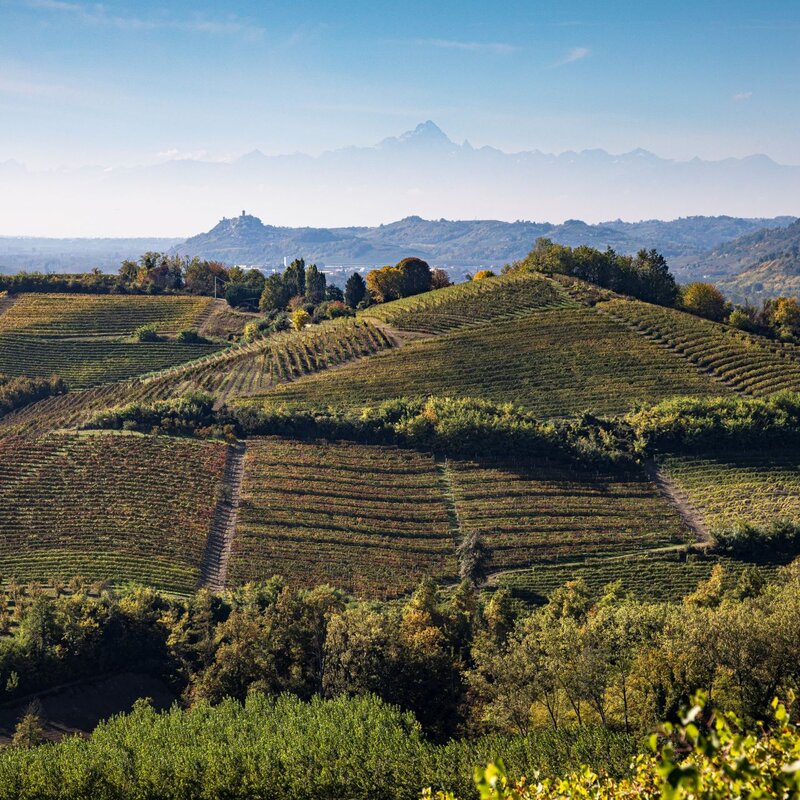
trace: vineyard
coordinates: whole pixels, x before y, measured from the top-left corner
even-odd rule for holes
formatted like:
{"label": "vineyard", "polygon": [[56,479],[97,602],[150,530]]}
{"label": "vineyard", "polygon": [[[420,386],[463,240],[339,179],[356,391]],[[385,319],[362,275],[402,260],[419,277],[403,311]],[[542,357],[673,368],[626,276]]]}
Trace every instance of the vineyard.
{"label": "vineyard", "polygon": [[140,343],[102,339],[57,339],[20,335],[0,335],[0,373],[38,377],[60,376],[73,389],[81,389],[109,382],[124,380],[134,376],[165,368],[218,351],[217,345],[185,344],[174,341]]}
{"label": "vineyard", "polygon": [[136,328],[146,324],[156,324],[160,334],[173,335],[184,329],[194,327],[212,302],[211,298],[183,296],[48,294],[30,293],[16,296],[13,303],[0,317],[0,334],[18,333],[33,336],[60,337],[77,337],[98,336],[111,337],[130,336]]}
{"label": "vineyard", "polygon": [[456,578],[455,538],[437,468],[431,456],[387,447],[371,447],[348,443],[308,443],[269,437],[248,441],[237,531],[228,573],[229,585],[282,574],[290,583],[311,586],[326,582],[366,597],[388,597],[408,592],[425,575],[449,579]]}
{"label": "vineyard", "polygon": [[[35,407],[7,417],[0,422],[0,432],[37,432],[78,426],[99,410],[132,402],[149,402],[177,397],[188,392],[200,390],[212,393],[221,400],[229,400],[267,389],[280,382],[290,381],[315,370],[323,370],[394,346],[394,342],[380,328],[366,321],[336,320],[302,331],[276,334],[270,337],[212,352],[192,361],[122,383],[102,386],[41,402]],[[138,347],[158,347],[160,343],[146,343]],[[185,348],[192,346],[166,343]]]}
{"label": "vineyard", "polygon": [[221,443],[115,434],[50,434],[40,438],[7,437],[0,439],[0,573],[6,579],[50,581],[80,575],[89,580],[137,581],[171,591],[188,593],[197,587],[201,561],[219,495],[228,447]]}
{"label": "vineyard", "polygon": [[524,466],[508,466],[452,461],[449,466],[459,521],[465,535],[476,534],[488,554],[486,568],[490,571],[519,568],[532,563],[631,552],[684,543],[691,537],[677,514],[659,493],[655,486],[640,475],[602,475],[542,462]]}
{"label": "vineyard", "polygon": [[33,293],[16,296],[0,315],[0,372],[35,377],[61,376],[71,389],[82,389],[104,383],[118,381],[165,368],[215,352],[220,348],[216,345],[186,344],[171,340],[143,343],[133,342],[130,337],[136,328],[146,324],[156,324],[160,335],[173,335],[200,322],[211,305],[208,297],[42,294]]}
{"label": "vineyard", "polygon": [[695,507],[701,510],[707,526],[711,528],[728,525],[740,520],[762,525],[780,517],[800,522],[800,456],[795,452],[771,450],[763,454],[749,453],[728,454],[711,458],[668,457],[663,460],[663,464],[671,478],[683,490]]}
{"label": "vineyard", "polygon": [[737,391],[755,395],[765,395],[784,389],[800,391],[800,350],[797,346],[773,341],[672,309],[629,300],[612,300],[597,307],[608,316],[629,326],[651,340],[659,343]]}
{"label": "vineyard", "polygon": [[[532,603],[542,603],[557,588],[572,580],[583,579],[594,593],[600,593],[610,582],[621,581],[621,590],[640,600],[663,601],[676,601],[694,591],[699,583],[708,579],[714,566],[721,563],[726,574],[725,589],[733,588],[741,572],[750,565],[742,561],[690,553],[679,549],[623,556],[619,558],[590,558],[560,563],[542,564],[530,568],[500,573],[492,580],[492,586],[511,589],[515,596]],[[757,568],[769,577],[778,567],[761,565]]]}
{"label": "vineyard", "polygon": [[267,400],[317,406],[358,406],[392,397],[426,395],[483,397],[490,400],[518,402],[542,417],[567,417],[590,411],[599,414],[620,414],[639,404],[657,401],[677,394],[716,395],[726,392],[727,388],[687,364],[677,356],[590,308],[566,308],[557,310],[536,312],[518,319],[462,329],[434,338],[416,341],[396,350],[344,368],[333,374],[310,377],[268,393]]}
{"label": "vineyard", "polygon": [[432,334],[437,334],[461,327],[494,320],[510,322],[532,310],[573,307],[577,305],[557,283],[537,274],[504,276],[459,284],[435,291],[371,307],[364,312],[366,316],[378,319],[401,329]]}

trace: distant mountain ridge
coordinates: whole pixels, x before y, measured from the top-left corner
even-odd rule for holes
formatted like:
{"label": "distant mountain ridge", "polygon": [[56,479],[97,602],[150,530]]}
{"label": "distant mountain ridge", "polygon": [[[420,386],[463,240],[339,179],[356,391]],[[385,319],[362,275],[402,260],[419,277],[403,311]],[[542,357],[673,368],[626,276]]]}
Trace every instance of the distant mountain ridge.
{"label": "distant mountain ridge", "polygon": [[784,295],[800,297],[800,219],[787,227],[763,230],[735,239],[711,251],[698,263],[697,268],[706,270],[715,277],[721,289],[735,300],[757,302],[764,298]]}
{"label": "distant mountain ridge", "polygon": [[617,155],[598,149],[553,154],[534,149],[508,153],[492,146],[473,147],[467,140],[457,145],[431,120],[372,146],[349,146],[313,156],[304,154],[268,155],[256,150],[226,163],[180,158],[153,165],[121,168],[102,166],[34,172],[13,161],[0,161],[0,219],[6,232],[26,232],[38,220],[52,220],[67,234],[138,230],[161,236],[195,229],[197,219],[218,219],[221,208],[255,209],[281,226],[300,219],[315,227],[340,230],[352,220],[369,222],[410,217],[480,220],[503,219],[666,219],[723,214],[729,216],[771,218],[793,210],[800,195],[800,167],[779,164],[764,155],[708,161],[697,158],[685,162],[662,158],[641,148]]}
{"label": "distant mountain ridge", "polygon": [[652,220],[636,223],[613,221],[591,225],[576,219],[557,224],[523,221],[510,223],[493,220],[427,220],[414,216],[376,227],[320,228],[290,228],[264,224],[257,217],[243,213],[240,217],[225,218],[209,231],[190,238],[173,248],[174,252],[234,263],[268,267],[280,266],[284,260],[302,256],[323,265],[378,266],[411,255],[422,257],[437,265],[448,267],[496,266],[524,257],[538,237],[547,236],[557,242],[573,246],[585,244],[603,249],[611,247],[620,252],[631,253],[643,248],[655,247],[665,254],[679,275],[685,264],[711,248],[769,225],[776,227],[790,224],[794,218],[784,217],[767,220],[724,217],[696,217],[667,221]]}

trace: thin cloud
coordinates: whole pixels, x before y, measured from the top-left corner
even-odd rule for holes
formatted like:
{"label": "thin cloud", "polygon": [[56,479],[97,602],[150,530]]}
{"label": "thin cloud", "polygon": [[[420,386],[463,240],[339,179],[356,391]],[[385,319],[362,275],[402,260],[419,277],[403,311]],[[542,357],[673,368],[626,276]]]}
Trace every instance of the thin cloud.
{"label": "thin cloud", "polygon": [[753,91],[747,91],[743,92],[740,92],[733,95],[732,99],[736,102],[743,102],[747,101],[751,99],[753,95]]}
{"label": "thin cloud", "polygon": [[112,14],[103,4],[84,4],[68,2],[64,0],[27,0],[26,5],[31,9],[71,14],[85,24],[108,26],[124,30],[148,30],[167,29],[218,35],[242,35],[248,38],[259,38],[264,32],[263,28],[235,19],[226,19],[218,20],[195,17],[187,19],[178,19],[166,17],[140,17],[129,15]]}
{"label": "thin cloud", "polygon": [[464,41],[441,39],[421,39],[414,42],[419,45],[433,47],[441,49],[456,50],[472,52],[482,52],[500,55],[506,55],[515,52],[519,49],[517,46],[507,43],[499,42],[486,42]]}
{"label": "thin cloud", "polygon": [[565,57],[553,64],[554,67],[562,66],[579,61],[587,57],[591,54],[591,50],[586,47],[575,47],[570,50]]}

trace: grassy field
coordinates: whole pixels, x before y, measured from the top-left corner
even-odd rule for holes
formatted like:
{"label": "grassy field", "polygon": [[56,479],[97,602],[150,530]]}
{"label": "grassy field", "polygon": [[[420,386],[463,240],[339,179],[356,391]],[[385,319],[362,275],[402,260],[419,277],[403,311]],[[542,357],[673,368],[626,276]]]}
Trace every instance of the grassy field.
{"label": "grassy field", "polygon": [[381,320],[400,329],[436,334],[457,328],[494,320],[509,322],[531,310],[570,307],[578,305],[558,283],[538,274],[503,276],[459,284],[450,287],[371,307],[362,313],[366,316]]}
{"label": "grassy field", "polygon": [[[531,568],[501,573],[492,580],[493,586],[511,589],[515,596],[532,603],[542,603],[550,593],[568,581],[583,578],[594,592],[599,593],[611,582],[621,581],[622,591],[642,600],[665,601],[678,601],[695,590],[699,582],[708,579],[714,566],[719,562],[726,572],[725,588],[733,588],[740,574],[750,564],[735,560],[688,553],[680,550],[658,552],[635,554],[617,558],[588,558],[583,560],[538,565]],[[767,577],[773,574],[778,567],[759,565],[758,569]]]}
{"label": "grassy field", "polygon": [[784,389],[800,392],[800,350],[797,346],[776,342],[675,310],[628,300],[613,300],[598,306],[604,313],[623,322],[653,340],[661,343],[691,363],[696,365],[737,391],[755,395],[765,395]]}
{"label": "grassy field", "polygon": [[307,443],[270,437],[248,440],[241,504],[228,577],[229,585],[281,574],[292,584],[310,586],[326,582],[365,597],[389,597],[410,591],[424,575],[453,580],[456,576],[455,539],[439,474],[432,456],[386,447],[372,447],[349,443]]}
{"label": "grassy field", "polygon": [[106,433],[100,434],[51,434],[37,439],[16,437],[0,438],[0,575],[6,579],[46,581],[80,575],[89,580],[138,581],[170,591],[188,593],[197,587],[201,562],[221,486],[227,450],[223,443]]}
{"label": "grassy field", "polygon": [[451,461],[448,466],[460,524],[464,534],[477,533],[489,555],[486,565],[488,571],[525,567],[532,563],[638,551],[684,543],[692,537],[677,514],[653,484],[640,475],[603,475],[543,462],[522,467]]}
{"label": "grassy field", "polygon": [[729,390],[676,355],[590,308],[566,308],[557,310],[533,312],[523,318],[463,329],[430,339],[412,342],[397,350],[345,367],[335,373],[309,377],[266,394],[269,401],[325,406],[358,406],[392,397],[421,395],[470,396],[500,401],[516,401],[543,417],[567,417],[589,411],[600,414],[619,414],[639,404],[657,401],[677,394],[716,395]]}
{"label": "grassy field", "polygon": [[701,512],[708,528],[728,525],[738,520],[762,524],[778,518],[787,518],[800,523],[800,456],[797,452],[772,450],[762,454],[743,453],[703,458],[687,457],[669,457],[662,460],[663,466],[672,479],[685,493],[694,506]]}
{"label": "grassy field", "polygon": [[173,335],[186,328],[196,327],[202,316],[212,302],[212,298],[184,296],[106,295],[42,293],[31,293],[18,295],[5,313],[0,314],[0,334],[18,333],[47,337],[130,336],[137,327],[153,323],[158,325],[159,334]]}

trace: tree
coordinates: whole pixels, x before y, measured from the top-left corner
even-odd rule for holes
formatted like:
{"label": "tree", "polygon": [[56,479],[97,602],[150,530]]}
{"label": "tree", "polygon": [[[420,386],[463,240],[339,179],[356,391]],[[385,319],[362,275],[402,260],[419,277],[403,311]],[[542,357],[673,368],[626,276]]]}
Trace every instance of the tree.
{"label": "tree", "polygon": [[305,287],[304,294],[308,302],[315,305],[321,302],[325,299],[326,282],[326,277],[324,273],[320,272],[315,264],[312,264],[306,268],[305,279]]}
{"label": "tree", "polygon": [[370,294],[375,301],[380,303],[387,302],[403,297],[404,277],[402,271],[396,267],[386,266],[380,269],[373,270],[367,273],[366,286]]}
{"label": "tree", "polygon": [[429,291],[431,288],[432,278],[430,266],[424,260],[414,257],[402,259],[395,267],[401,271],[402,279],[401,296],[406,297]]}
{"label": "tree", "polygon": [[356,308],[363,300],[367,292],[367,287],[365,282],[359,273],[353,272],[347,280],[344,293],[344,302],[351,308]]}
{"label": "tree", "polygon": [[303,296],[306,291],[306,268],[304,258],[294,259],[284,272],[283,277],[283,282],[287,292],[288,297],[298,296]]}
{"label": "tree", "polygon": [[220,293],[227,281],[227,271],[222,263],[214,261],[205,261],[194,257],[185,269],[185,282],[187,291],[193,294],[206,295],[214,295],[215,287]]}
{"label": "tree", "polygon": [[495,277],[495,273],[491,270],[487,269],[483,269],[475,273],[472,278],[473,281],[478,281],[483,280],[487,278]]}
{"label": "tree", "polygon": [[691,313],[716,321],[721,321],[725,318],[727,311],[727,303],[723,294],[713,284],[698,282],[687,285],[682,292],[682,302],[683,308]]}
{"label": "tree", "polygon": [[302,308],[298,308],[291,313],[291,321],[295,330],[300,331],[307,325],[310,323],[311,319],[310,315]]}
{"label": "tree", "polygon": [[431,289],[438,289],[445,288],[453,284],[446,270],[439,268],[435,268],[431,270]]}
{"label": "tree", "polygon": [[278,273],[274,273],[265,279],[264,287],[259,302],[259,307],[262,312],[268,314],[271,312],[285,309],[288,302],[293,293],[286,284],[282,275]]}
{"label": "tree", "polygon": [[674,305],[679,295],[678,287],[669,271],[666,259],[655,249],[642,249],[637,254],[632,264],[641,284],[637,295],[646,301],[662,305],[670,306]]}
{"label": "tree", "polygon": [[345,299],[343,291],[339,288],[332,285],[327,285],[325,292],[325,300],[339,302],[344,303]]}
{"label": "tree", "polygon": [[800,303],[796,298],[780,297],[775,300],[772,311],[772,315],[775,325],[780,329],[791,335],[795,335],[800,333]]}
{"label": "tree", "polygon": [[44,739],[44,730],[41,717],[41,706],[37,701],[33,701],[27,708],[25,713],[16,725],[12,740],[12,747],[28,748],[36,746],[42,743]]}
{"label": "tree", "polygon": [[245,283],[238,282],[228,284],[225,290],[225,299],[230,306],[234,308],[242,308],[252,310],[258,307],[261,293],[255,287]]}

